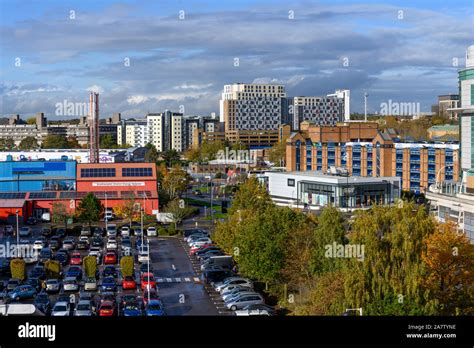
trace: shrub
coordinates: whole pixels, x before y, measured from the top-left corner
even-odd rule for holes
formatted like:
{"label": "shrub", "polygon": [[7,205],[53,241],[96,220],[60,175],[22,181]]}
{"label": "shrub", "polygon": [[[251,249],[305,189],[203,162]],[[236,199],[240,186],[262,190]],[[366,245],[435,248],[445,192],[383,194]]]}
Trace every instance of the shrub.
{"label": "shrub", "polygon": [[134,274],[134,260],[132,256],[125,256],[121,258],[120,263],[122,275],[124,277],[129,276],[133,276]]}
{"label": "shrub", "polygon": [[86,256],[83,260],[84,269],[86,274],[86,277],[90,278],[94,278],[96,277],[97,267],[97,261],[95,256]]}
{"label": "shrub", "polygon": [[168,233],[167,229],[162,226],[161,225],[158,229],[158,235],[163,236],[168,235]]}
{"label": "shrub", "polygon": [[25,279],[25,271],[26,267],[25,262],[23,259],[14,259],[10,261],[10,266],[12,278],[23,280]]}
{"label": "shrub", "polygon": [[174,223],[172,223],[168,228],[168,234],[171,236],[176,235],[177,231]]}
{"label": "shrub", "polygon": [[60,278],[61,266],[60,262],[55,260],[49,260],[45,262],[44,266],[46,274],[47,279],[58,279]]}

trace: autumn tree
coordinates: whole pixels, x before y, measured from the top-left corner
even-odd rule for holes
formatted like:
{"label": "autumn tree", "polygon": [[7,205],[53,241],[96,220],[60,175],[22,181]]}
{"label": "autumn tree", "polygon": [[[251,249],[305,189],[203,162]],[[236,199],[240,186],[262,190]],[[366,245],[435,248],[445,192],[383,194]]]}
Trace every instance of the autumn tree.
{"label": "autumn tree", "polygon": [[45,149],[64,149],[68,148],[69,145],[67,140],[65,137],[58,135],[48,135],[44,140],[42,146]]}
{"label": "autumn tree", "polygon": [[68,221],[71,217],[72,219],[72,214],[68,212],[67,205],[66,201],[64,202],[58,201],[53,203],[52,208],[52,219],[53,223],[59,224],[60,223],[64,223],[64,227],[66,231],[67,229]]}
{"label": "autumn tree", "polygon": [[426,248],[423,252],[422,256],[422,260],[425,267],[425,274],[422,278],[422,284],[428,290],[436,308],[436,314],[441,315],[474,315],[474,249],[464,233],[458,233],[455,225],[449,224],[439,224],[435,232],[426,238]]}
{"label": "autumn tree", "polygon": [[274,146],[270,149],[269,158],[270,162],[274,163],[274,164],[279,166],[282,167],[285,165],[286,155],[286,139],[283,139],[283,141],[277,143],[273,145]]}
{"label": "autumn tree", "polygon": [[182,169],[177,165],[167,172],[163,179],[163,187],[167,192],[169,196],[170,200],[172,200],[177,197],[186,190],[188,185],[190,181],[190,177],[188,173]]}
{"label": "autumn tree", "polygon": [[21,150],[33,150],[38,148],[39,146],[37,141],[35,137],[29,136],[24,138],[20,141],[19,148]]}

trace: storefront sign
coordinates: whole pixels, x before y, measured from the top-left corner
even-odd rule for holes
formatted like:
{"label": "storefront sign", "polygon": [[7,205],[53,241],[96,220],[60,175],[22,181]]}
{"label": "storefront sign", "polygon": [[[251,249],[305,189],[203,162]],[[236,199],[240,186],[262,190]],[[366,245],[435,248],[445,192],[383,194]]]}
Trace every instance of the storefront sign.
{"label": "storefront sign", "polygon": [[119,186],[123,187],[140,186],[145,186],[145,183],[143,182],[94,182],[93,181],[92,186],[97,187],[110,187]]}

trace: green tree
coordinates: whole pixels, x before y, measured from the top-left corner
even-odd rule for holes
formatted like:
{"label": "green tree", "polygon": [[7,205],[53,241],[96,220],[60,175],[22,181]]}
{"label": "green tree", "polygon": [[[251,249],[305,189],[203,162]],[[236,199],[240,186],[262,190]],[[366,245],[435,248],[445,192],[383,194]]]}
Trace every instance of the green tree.
{"label": "green tree", "polygon": [[179,198],[174,198],[176,199],[171,200],[166,206],[164,210],[167,213],[171,213],[173,216],[174,224],[176,225],[181,223],[184,218],[186,218],[187,214],[187,210],[186,209]]}
{"label": "green tree", "polygon": [[68,148],[73,149],[77,149],[81,148],[81,146],[78,141],[76,137],[72,136],[67,138]]}
{"label": "green tree", "polygon": [[240,185],[230,208],[229,213],[233,214],[239,210],[250,209],[256,212],[260,209],[264,209],[266,204],[271,204],[271,199],[265,187],[259,183],[258,179],[254,177],[251,177],[244,183]]}
{"label": "green tree", "polygon": [[96,256],[92,256],[91,255],[84,257],[83,262],[85,273],[87,278],[96,278],[97,266],[97,261]]}
{"label": "green tree", "polygon": [[79,203],[76,211],[78,220],[84,223],[88,223],[90,228],[91,223],[99,221],[100,217],[103,212],[104,208],[99,199],[92,193],[88,193]]}
{"label": "green tree", "polygon": [[175,166],[164,176],[162,185],[163,189],[167,191],[170,199],[172,200],[177,197],[183,192],[184,192],[189,184],[190,180],[190,176],[186,171],[182,170],[180,166]]}
{"label": "green tree", "polygon": [[48,149],[67,149],[69,145],[67,140],[65,137],[58,135],[48,135],[44,140],[42,146],[43,148]]}
{"label": "green tree", "polygon": [[19,149],[22,150],[30,150],[37,149],[39,146],[37,141],[35,137],[29,136],[22,139],[19,145]]}
{"label": "green tree", "polygon": [[134,261],[133,256],[123,256],[120,261],[121,270],[122,274],[122,277],[133,276],[134,274]]}
{"label": "green tree", "polygon": [[113,134],[105,134],[100,137],[100,147],[102,148],[109,149],[113,149],[117,147],[117,143],[112,135]]}
{"label": "green tree", "polygon": [[125,202],[118,206],[114,207],[114,212],[117,216],[126,220],[129,220],[130,226],[131,228],[131,224],[135,216],[140,213],[139,209],[137,209],[137,205],[135,200],[134,198],[130,198],[125,201]]}
{"label": "green tree", "polygon": [[35,125],[36,123],[36,117],[31,117],[27,119],[26,123],[29,125]]}
{"label": "green tree", "polygon": [[326,255],[326,251],[328,247],[332,247],[333,243],[337,245],[345,244],[345,232],[344,221],[341,213],[334,206],[329,206],[324,208],[318,220],[318,225],[314,232],[314,246],[311,265],[311,269],[313,273],[318,275],[332,271],[334,271],[339,268],[341,259]]}
{"label": "green tree", "polygon": [[286,139],[284,139],[284,140],[273,145],[274,146],[270,149],[269,158],[270,161],[278,166],[282,167],[285,165],[286,155]]}
{"label": "green tree", "polygon": [[169,167],[172,167],[173,164],[178,163],[179,163],[180,159],[180,154],[174,149],[169,149],[171,150],[167,150],[161,153],[161,157]]}
{"label": "green tree", "polygon": [[0,141],[0,149],[3,150],[11,150],[15,148],[15,143],[13,139],[9,138],[1,138]]}
{"label": "green tree", "polygon": [[145,146],[148,150],[145,155],[145,162],[150,162],[155,163],[157,162],[159,158],[159,154],[156,148],[153,144],[149,143]]}

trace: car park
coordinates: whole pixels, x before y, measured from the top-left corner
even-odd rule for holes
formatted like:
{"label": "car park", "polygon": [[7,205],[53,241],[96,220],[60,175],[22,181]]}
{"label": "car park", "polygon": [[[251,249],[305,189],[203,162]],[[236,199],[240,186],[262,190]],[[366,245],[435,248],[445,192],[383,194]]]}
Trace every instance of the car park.
{"label": "car park", "polygon": [[91,316],[94,314],[93,311],[93,307],[91,301],[89,300],[81,299],[83,300],[79,300],[75,309],[74,310],[74,316]]}
{"label": "car park", "polygon": [[61,288],[61,284],[60,280],[56,279],[47,279],[45,285],[45,291],[48,293],[55,293],[59,292]]}
{"label": "car park", "polygon": [[68,301],[58,301],[54,306],[51,313],[51,316],[69,316],[71,311],[70,304]]}
{"label": "car park", "polygon": [[102,276],[105,277],[111,277],[116,278],[118,277],[118,273],[116,267],[112,265],[108,265],[106,266],[105,266],[102,272]]}
{"label": "car park", "polygon": [[117,290],[117,285],[114,277],[110,277],[110,276],[102,279],[101,285],[100,288],[101,292],[116,292]]}
{"label": "car park", "polygon": [[82,268],[79,266],[70,266],[68,271],[66,273],[66,277],[74,277],[78,280],[81,280],[82,278]]}

